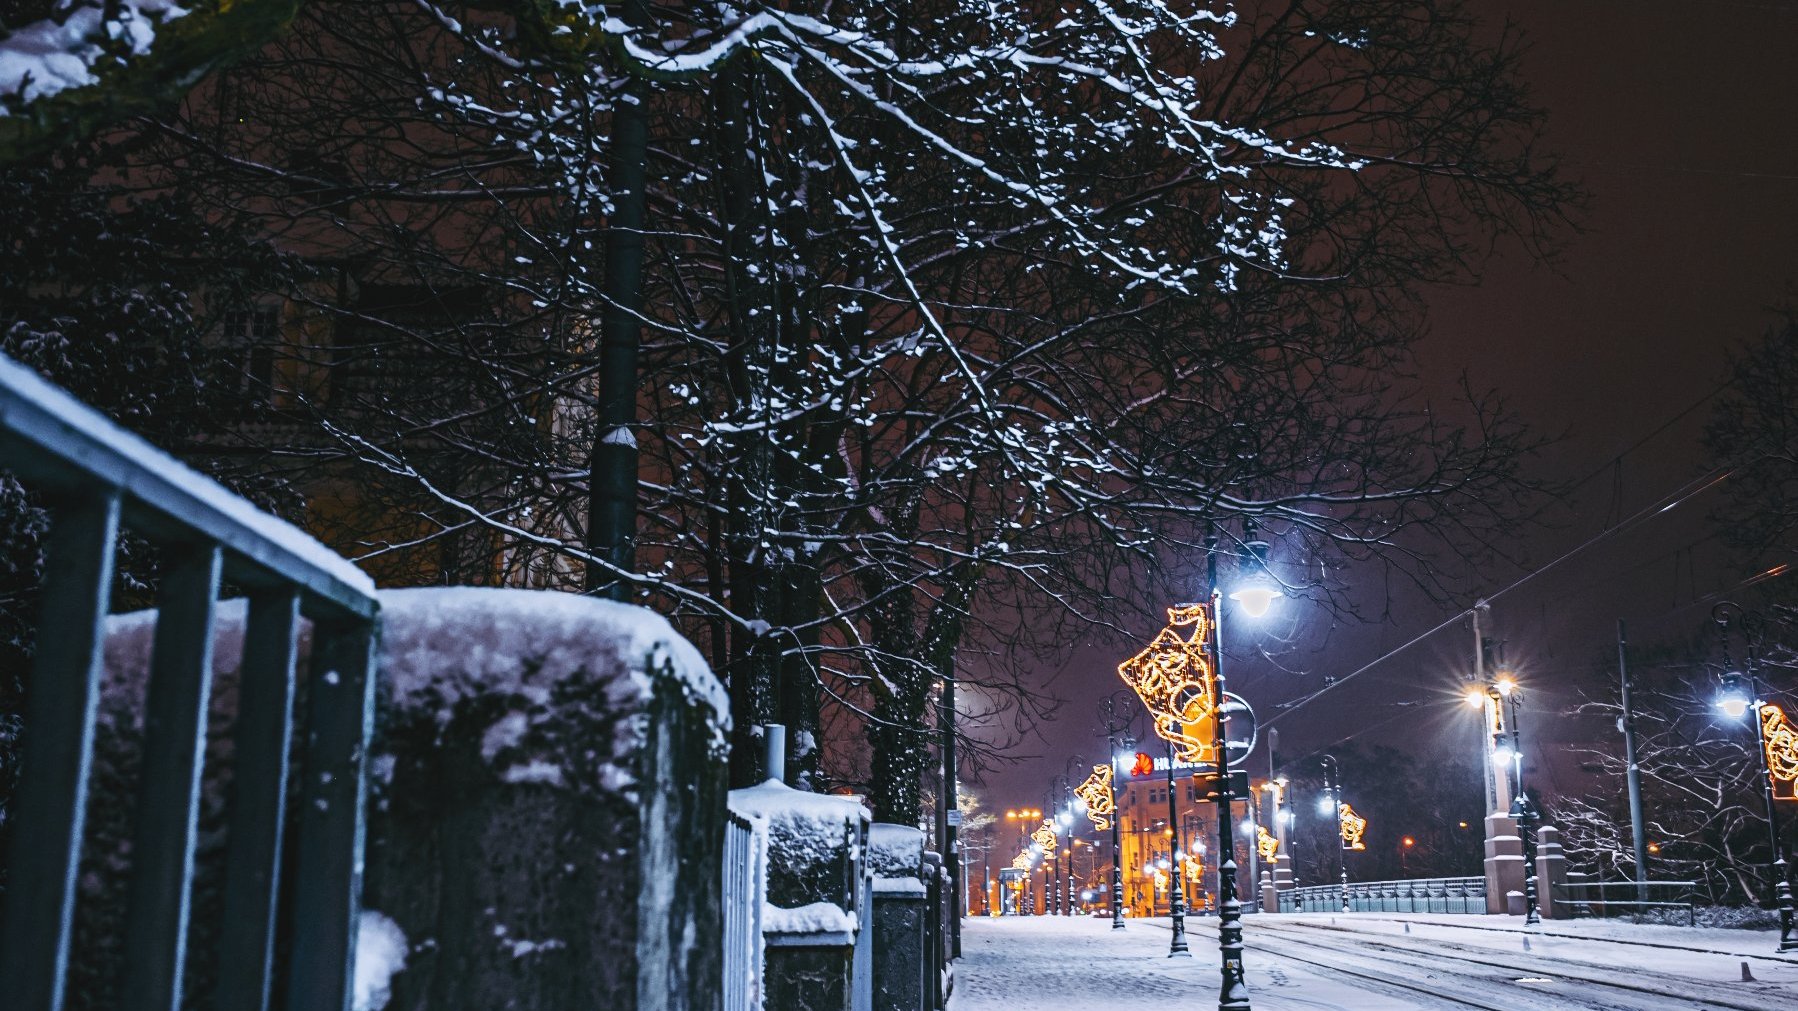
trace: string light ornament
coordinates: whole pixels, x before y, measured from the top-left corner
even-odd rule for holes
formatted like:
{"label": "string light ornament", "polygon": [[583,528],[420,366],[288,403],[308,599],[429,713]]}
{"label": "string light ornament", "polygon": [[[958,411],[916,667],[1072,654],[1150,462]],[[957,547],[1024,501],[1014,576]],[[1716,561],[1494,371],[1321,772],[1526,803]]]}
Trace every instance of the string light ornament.
{"label": "string light ornament", "polygon": [[1112,782],[1113,773],[1111,765],[1094,765],[1092,774],[1072,793],[1086,804],[1086,814],[1097,830],[1110,829],[1115,813],[1115,801]]}
{"label": "string light ornament", "polygon": [[1279,843],[1277,838],[1270,834],[1265,827],[1257,826],[1257,847],[1260,857],[1264,861],[1274,861],[1277,855]]}
{"label": "string light ornament", "polygon": [[1202,857],[1190,854],[1183,854],[1182,864],[1188,881],[1196,882],[1202,880],[1204,873],[1204,863]]}
{"label": "string light ornament", "polygon": [[1759,711],[1765,743],[1767,765],[1776,799],[1787,800],[1798,800],[1798,727],[1787,717],[1779,706],[1764,702]]}
{"label": "string light ornament", "polygon": [[1356,814],[1348,803],[1340,803],[1339,808],[1340,833],[1344,850],[1365,851],[1363,839],[1368,820]]}
{"label": "string light ornament", "polygon": [[1012,863],[1012,869],[1022,871],[1029,871],[1033,865],[1033,860],[1031,856],[1028,852],[1021,852],[1014,859]]}
{"label": "string light ornament", "polygon": [[1057,837],[1051,820],[1045,819],[1042,824],[1031,836],[1032,840],[1040,846],[1046,858],[1051,858],[1055,855],[1057,848]]}
{"label": "string light ornament", "polygon": [[[1144,650],[1117,666],[1120,677],[1137,695],[1152,716],[1156,733],[1175,747],[1178,759],[1199,764],[1215,762],[1214,673],[1207,647],[1214,621],[1208,603],[1192,603],[1168,607],[1169,623]],[[1184,636],[1180,629],[1191,630]]]}

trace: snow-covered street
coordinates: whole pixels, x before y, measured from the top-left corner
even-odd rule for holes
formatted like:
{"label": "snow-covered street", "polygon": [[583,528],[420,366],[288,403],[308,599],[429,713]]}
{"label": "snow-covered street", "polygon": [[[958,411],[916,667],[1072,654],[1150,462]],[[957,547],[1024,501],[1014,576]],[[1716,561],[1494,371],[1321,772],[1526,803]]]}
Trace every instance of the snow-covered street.
{"label": "snow-covered street", "polygon": [[[1499,1009],[1671,1009],[1727,1008],[1755,1011],[1798,1005],[1798,958],[1774,956],[1766,933],[1552,922],[1524,933],[1515,918],[1491,917],[1286,915],[1245,917],[1246,962],[1253,1003],[1257,1009],[1420,1009],[1469,1007]],[[967,920],[952,1011],[1047,1011],[1070,1008],[1128,1011],[1205,1006],[1213,1000],[1219,978],[1215,919],[1189,920],[1192,959],[1168,959],[1166,920],[1137,920],[1118,932],[1105,919],[1035,917]],[[1744,961],[1755,980],[1742,981]]]}

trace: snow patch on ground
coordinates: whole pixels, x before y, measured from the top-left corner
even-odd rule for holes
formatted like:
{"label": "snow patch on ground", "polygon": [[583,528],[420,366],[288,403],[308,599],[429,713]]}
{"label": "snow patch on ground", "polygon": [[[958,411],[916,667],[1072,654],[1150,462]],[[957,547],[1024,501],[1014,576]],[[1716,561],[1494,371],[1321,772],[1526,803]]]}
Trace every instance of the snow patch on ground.
{"label": "snow patch on ground", "polygon": [[405,933],[394,920],[377,911],[363,910],[359,918],[353,982],[353,1011],[382,1011],[390,1000],[392,978],[405,969],[409,946]]}

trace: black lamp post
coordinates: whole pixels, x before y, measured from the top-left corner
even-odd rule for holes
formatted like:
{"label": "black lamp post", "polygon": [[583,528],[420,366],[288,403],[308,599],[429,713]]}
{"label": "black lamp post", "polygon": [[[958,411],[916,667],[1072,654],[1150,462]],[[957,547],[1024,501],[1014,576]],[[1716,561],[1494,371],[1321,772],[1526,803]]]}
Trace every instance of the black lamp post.
{"label": "black lamp post", "polygon": [[1113,811],[1111,817],[1111,857],[1112,863],[1111,886],[1112,929],[1125,929],[1126,925],[1123,910],[1123,897],[1120,834],[1121,813],[1115,803],[1117,788],[1116,784],[1121,771],[1116,764],[1120,749],[1133,748],[1135,742],[1123,734],[1135,719],[1136,709],[1133,694],[1124,690],[1117,690],[1099,703],[1100,716],[1107,738],[1112,768]]}
{"label": "black lamp post", "polygon": [[[1772,900],[1779,913],[1780,927],[1779,952],[1798,950],[1798,936],[1794,936],[1794,905],[1784,847],[1781,839],[1771,774],[1768,764],[1764,725],[1760,716],[1761,703],[1756,679],[1757,657],[1747,612],[1733,602],[1721,602],[1713,608],[1712,616],[1717,625],[1723,653],[1724,671],[1716,704],[1728,716],[1737,719],[1750,713],[1756,736],[1755,746],[1756,766],[1764,801],[1773,862],[1770,868],[1772,880]],[[1733,622],[1744,628],[1747,663],[1742,671],[1733,671],[1728,648],[1729,625]]]}
{"label": "black lamp post", "polygon": [[1181,862],[1181,835],[1178,823],[1175,770],[1175,754],[1171,741],[1167,746],[1167,786],[1168,824],[1171,837],[1169,873],[1171,877],[1170,904],[1171,935],[1169,957],[1190,956],[1185,930],[1185,905],[1183,884],[1184,872]]}
{"label": "black lamp post", "polygon": [[1521,748],[1519,713],[1521,691],[1510,677],[1502,674],[1491,688],[1494,705],[1509,703],[1510,756],[1513,769],[1511,814],[1516,819],[1524,848],[1524,889],[1526,908],[1525,925],[1540,924],[1538,881],[1536,866],[1537,851],[1534,830],[1537,812],[1526,791],[1523,779],[1523,754]]}
{"label": "black lamp post", "polygon": [[1325,782],[1324,812],[1333,818],[1339,854],[1342,913],[1350,913],[1350,903],[1346,862],[1348,850],[1348,842],[1343,832],[1342,805],[1342,784],[1339,763],[1333,755],[1326,754],[1320,757],[1320,763],[1324,766]]}
{"label": "black lamp post", "polygon": [[[1221,1011],[1246,1011],[1251,1007],[1244,974],[1241,905],[1237,895],[1232,789],[1225,723],[1225,680],[1222,668],[1222,595],[1217,578],[1216,533],[1207,533],[1207,571],[1212,609],[1212,695],[1215,757],[1216,763],[1219,854],[1218,904],[1221,981],[1218,1006]],[[1245,530],[1245,543],[1251,563],[1250,581],[1230,596],[1252,617],[1264,614],[1273,600],[1282,594],[1266,573],[1266,543],[1256,539],[1252,525]]]}

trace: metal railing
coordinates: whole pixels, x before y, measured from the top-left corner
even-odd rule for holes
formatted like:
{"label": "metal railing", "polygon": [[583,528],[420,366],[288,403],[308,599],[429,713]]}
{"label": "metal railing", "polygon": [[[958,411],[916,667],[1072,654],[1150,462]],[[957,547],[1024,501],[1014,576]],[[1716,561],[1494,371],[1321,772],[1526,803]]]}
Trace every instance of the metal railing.
{"label": "metal railing", "polygon": [[[1349,911],[1445,913],[1472,914],[1486,912],[1486,888],[1483,876],[1351,883],[1347,886]],[[1322,885],[1290,889],[1279,893],[1279,912],[1340,912],[1343,907],[1343,887],[1339,885]]]}
{"label": "metal railing", "polygon": [[1688,926],[1695,925],[1695,881],[1610,881],[1570,881],[1553,887],[1551,899],[1556,908],[1564,906],[1575,916],[1605,917],[1640,913],[1658,909],[1677,909],[1686,911]]}
{"label": "metal railing", "polygon": [[[262,1011],[278,986],[288,1011],[343,1011],[348,1007],[361,886],[366,753],[372,720],[372,653],[378,611],[370,581],[348,562],[119,427],[12,360],[0,356],[0,466],[41,497],[49,514],[38,625],[4,894],[0,896],[0,994],[18,1011],[59,1011],[65,999],[116,542],[126,528],[158,546],[163,562],[144,711],[143,772],[136,804],[121,944],[125,1011],[181,1007],[212,664],[212,622],[221,582],[243,588],[249,597],[235,733],[217,985],[209,1006]],[[295,736],[296,658],[301,616],[312,620],[307,712]],[[300,766],[290,774],[290,747],[297,740]],[[291,792],[296,825],[284,824]]]}
{"label": "metal railing", "polygon": [[761,914],[766,892],[766,866],[765,837],[756,832],[749,821],[734,812],[727,812],[723,858],[723,969],[724,1011],[758,1011],[762,1008],[763,946]]}

